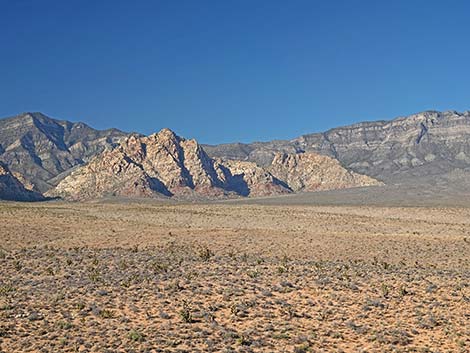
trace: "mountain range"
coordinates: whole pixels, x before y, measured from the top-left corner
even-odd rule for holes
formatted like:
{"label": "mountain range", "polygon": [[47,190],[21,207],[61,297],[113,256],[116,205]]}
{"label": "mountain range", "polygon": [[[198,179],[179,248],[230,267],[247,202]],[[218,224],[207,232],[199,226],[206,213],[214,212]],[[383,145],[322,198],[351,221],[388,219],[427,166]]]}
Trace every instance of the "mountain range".
{"label": "mountain range", "polygon": [[333,157],[348,169],[377,178],[387,183],[403,182],[417,178],[442,175],[454,169],[465,169],[470,167],[470,111],[462,113],[451,111],[441,112],[435,111],[428,111],[388,121],[365,122],[332,129],[322,133],[307,134],[291,140],[284,140],[246,144],[237,143],[212,146],[204,146],[209,155],[221,158],[239,159],[253,161],[261,165],[269,164],[278,152],[294,153],[313,152]]}
{"label": "mountain range", "polygon": [[53,119],[39,113],[26,113],[0,120],[0,199],[39,200],[46,196],[77,200],[90,199],[108,196],[145,197],[206,198],[261,196],[386,184],[390,185],[423,182],[433,179],[445,179],[447,174],[470,169],[470,113],[428,111],[388,121],[365,122],[332,129],[322,133],[307,134],[291,140],[279,140],[246,144],[200,145],[197,141],[184,139],[167,128],[149,136],[128,133],[115,129],[98,131],[85,124]]}

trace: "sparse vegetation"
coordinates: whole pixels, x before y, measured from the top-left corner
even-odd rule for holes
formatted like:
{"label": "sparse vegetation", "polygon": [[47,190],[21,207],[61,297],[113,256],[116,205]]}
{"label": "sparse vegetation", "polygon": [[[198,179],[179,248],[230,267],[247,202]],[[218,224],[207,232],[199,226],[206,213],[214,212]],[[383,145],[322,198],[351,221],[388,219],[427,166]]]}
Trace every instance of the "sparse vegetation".
{"label": "sparse vegetation", "polygon": [[[41,351],[151,351],[155,345],[168,352],[186,351],[197,352],[220,350],[247,352],[267,351],[275,352],[287,347],[289,352],[346,351],[371,347],[370,351],[433,352],[434,347],[445,347],[444,351],[465,352],[468,348],[468,321],[462,313],[470,307],[470,298],[468,249],[461,239],[468,230],[461,224],[470,214],[464,209],[442,218],[437,212],[429,209],[383,209],[283,207],[246,206],[242,208],[223,205],[151,205],[147,207],[127,205],[65,205],[58,203],[44,206],[26,206],[7,215],[0,210],[0,219],[6,228],[0,260],[0,351],[11,352],[30,350]],[[44,234],[38,231],[31,246],[23,246],[19,225],[34,219],[44,227]],[[110,240],[99,232],[89,232],[116,223],[115,214],[119,215],[121,223]],[[185,228],[188,212],[195,227]],[[174,235],[168,240],[169,227],[175,227]],[[419,222],[410,220],[415,213]],[[60,232],[61,225],[70,231]],[[415,238],[411,231],[420,231]],[[18,234],[18,241],[11,234]]]}

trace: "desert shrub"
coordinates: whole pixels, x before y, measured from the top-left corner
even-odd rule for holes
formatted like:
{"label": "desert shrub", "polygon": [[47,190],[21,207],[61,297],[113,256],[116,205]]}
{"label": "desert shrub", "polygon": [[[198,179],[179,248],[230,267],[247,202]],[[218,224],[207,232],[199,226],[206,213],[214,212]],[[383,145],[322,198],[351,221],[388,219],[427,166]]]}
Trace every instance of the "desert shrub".
{"label": "desert shrub", "polygon": [[200,248],[199,246],[198,252],[199,258],[200,258],[204,261],[208,261],[215,254],[206,246],[201,246]]}
{"label": "desert shrub", "polygon": [[306,353],[310,351],[310,345],[307,343],[305,343],[301,345],[294,348],[294,353]]}
{"label": "desert shrub", "polygon": [[179,312],[179,315],[183,322],[187,323],[191,323],[193,322],[193,318],[191,309],[190,305],[188,301],[184,300],[183,303],[182,308]]}
{"label": "desert shrub", "polygon": [[101,310],[99,314],[101,318],[105,319],[109,319],[114,317],[114,313],[110,310],[108,309],[105,309]]}
{"label": "desert shrub", "polygon": [[61,320],[57,322],[56,325],[59,329],[66,330],[68,330],[72,328],[73,326],[73,324],[67,321],[63,321]]}
{"label": "desert shrub", "polygon": [[88,277],[91,282],[95,283],[101,281],[101,277],[100,272],[97,268],[93,267],[89,269],[88,273]]}
{"label": "desert shrub", "polygon": [[381,286],[381,289],[382,295],[384,298],[388,298],[390,293],[390,290],[388,286],[387,285],[383,283]]}
{"label": "desert shrub", "polygon": [[0,286],[0,296],[2,296],[6,297],[10,295],[12,293],[16,291],[15,287],[9,284],[5,284]]}
{"label": "desert shrub", "polygon": [[134,342],[140,342],[144,340],[144,338],[143,334],[136,330],[131,330],[130,332],[129,330],[128,337],[129,339]]}
{"label": "desert shrub", "polygon": [[238,345],[247,346],[251,345],[251,340],[244,335],[242,334],[241,336],[240,334],[236,341]]}

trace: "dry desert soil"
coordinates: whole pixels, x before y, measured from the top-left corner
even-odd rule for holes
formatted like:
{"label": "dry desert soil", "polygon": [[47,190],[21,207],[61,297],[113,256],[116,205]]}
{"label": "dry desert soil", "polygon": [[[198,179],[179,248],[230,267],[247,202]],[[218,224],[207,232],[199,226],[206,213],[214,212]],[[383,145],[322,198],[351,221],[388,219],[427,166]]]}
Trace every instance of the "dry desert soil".
{"label": "dry desert soil", "polygon": [[162,202],[104,202],[72,203],[51,202],[47,203],[0,203],[0,352],[470,352],[470,208],[435,207],[291,205],[222,203],[191,204]]}

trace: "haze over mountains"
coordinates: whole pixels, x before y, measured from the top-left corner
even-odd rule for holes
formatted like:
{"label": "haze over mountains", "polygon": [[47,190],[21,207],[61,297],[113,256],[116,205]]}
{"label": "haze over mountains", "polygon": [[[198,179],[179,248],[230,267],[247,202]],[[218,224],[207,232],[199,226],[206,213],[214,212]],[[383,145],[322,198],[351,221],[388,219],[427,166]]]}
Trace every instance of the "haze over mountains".
{"label": "haze over mountains", "polygon": [[[465,184],[470,166],[470,113],[428,111],[388,121],[366,122],[333,129],[323,133],[307,134],[295,139],[245,144],[237,143],[212,146],[199,144],[194,140],[187,140],[166,129],[147,137],[127,133],[114,129],[99,131],[84,124],[52,119],[40,113],[26,113],[0,121],[0,160],[3,164],[3,175],[8,175],[8,187],[0,187],[0,198],[24,200],[41,199],[41,194],[79,200],[106,196],[195,198],[202,197],[264,196],[297,192],[340,189],[360,186],[428,183],[432,180],[442,180],[456,184]],[[1,190],[10,190],[5,197]]]}

